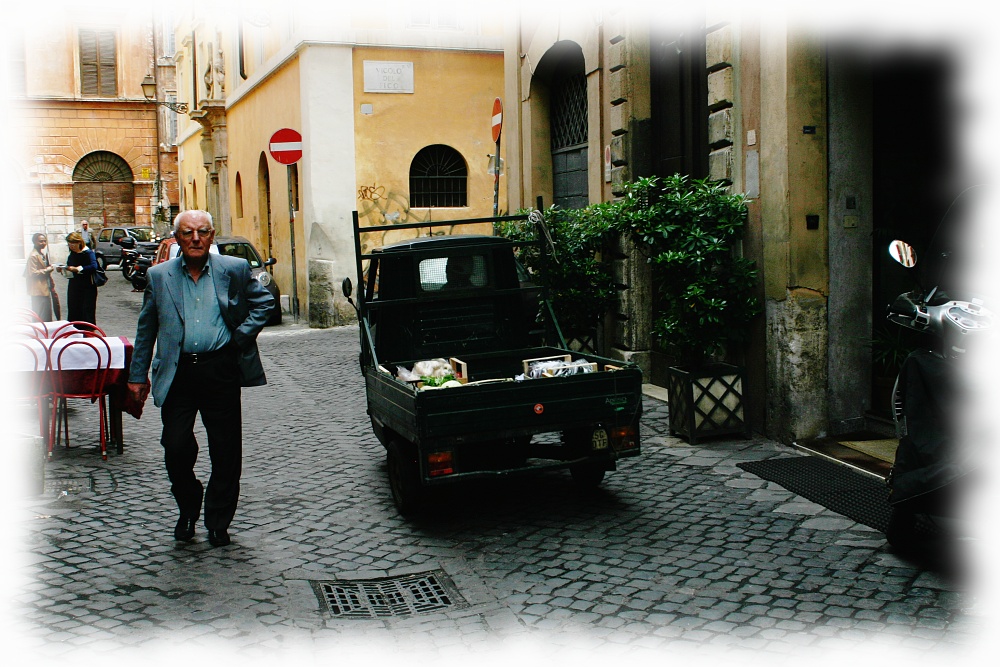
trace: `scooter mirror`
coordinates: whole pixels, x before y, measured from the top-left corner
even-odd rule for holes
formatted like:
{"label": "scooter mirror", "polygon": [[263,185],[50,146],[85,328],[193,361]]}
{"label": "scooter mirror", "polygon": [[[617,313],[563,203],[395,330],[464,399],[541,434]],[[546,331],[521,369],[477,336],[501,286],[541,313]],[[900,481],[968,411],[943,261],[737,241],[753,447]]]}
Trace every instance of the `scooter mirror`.
{"label": "scooter mirror", "polygon": [[348,278],[344,278],[342,285],[342,291],[344,295],[347,299],[351,298],[353,290],[352,281]]}
{"label": "scooter mirror", "polygon": [[889,252],[893,259],[905,267],[911,268],[917,264],[917,255],[915,249],[909,244],[901,240],[893,240],[889,246]]}

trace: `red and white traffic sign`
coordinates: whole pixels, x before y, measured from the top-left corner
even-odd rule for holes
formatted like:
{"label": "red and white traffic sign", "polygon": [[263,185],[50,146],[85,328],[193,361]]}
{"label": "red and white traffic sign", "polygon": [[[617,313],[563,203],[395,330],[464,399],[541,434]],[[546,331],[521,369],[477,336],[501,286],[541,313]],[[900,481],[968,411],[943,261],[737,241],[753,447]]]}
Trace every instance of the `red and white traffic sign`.
{"label": "red and white traffic sign", "polygon": [[494,99],[492,115],[492,138],[494,142],[498,141],[501,133],[502,123],[502,100],[498,97]]}
{"label": "red and white traffic sign", "polygon": [[290,165],[296,163],[302,156],[302,139],[301,134],[297,131],[286,127],[275,132],[271,137],[269,144],[269,152],[274,159],[281,164]]}

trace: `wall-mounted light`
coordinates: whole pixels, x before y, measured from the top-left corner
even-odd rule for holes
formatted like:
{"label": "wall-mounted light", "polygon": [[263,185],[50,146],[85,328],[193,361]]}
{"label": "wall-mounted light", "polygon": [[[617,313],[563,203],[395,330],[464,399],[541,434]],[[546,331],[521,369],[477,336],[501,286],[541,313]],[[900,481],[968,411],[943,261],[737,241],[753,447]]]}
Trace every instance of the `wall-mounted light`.
{"label": "wall-mounted light", "polygon": [[183,114],[188,112],[188,107],[186,103],[177,103],[162,101],[156,99],[156,90],[157,86],[155,80],[151,74],[147,74],[143,80],[141,86],[145,99],[158,105],[164,106],[177,113]]}

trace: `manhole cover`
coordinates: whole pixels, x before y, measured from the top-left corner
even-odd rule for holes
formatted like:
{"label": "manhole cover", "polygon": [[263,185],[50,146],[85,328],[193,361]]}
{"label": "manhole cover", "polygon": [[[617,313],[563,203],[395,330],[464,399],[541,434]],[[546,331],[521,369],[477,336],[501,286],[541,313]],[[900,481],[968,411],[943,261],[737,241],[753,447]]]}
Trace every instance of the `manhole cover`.
{"label": "manhole cover", "polygon": [[436,571],[393,577],[363,580],[310,581],[313,589],[326,610],[339,617],[350,618],[382,618],[426,613],[465,606],[465,601],[443,571]]}
{"label": "manhole cover", "polygon": [[44,492],[61,496],[90,492],[100,495],[114,492],[118,489],[117,481],[113,474],[103,469],[91,472],[74,475],[60,474],[53,475],[49,474],[45,475],[44,484]]}
{"label": "manhole cover", "polygon": [[44,482],[45,492],[59,495],[63,495],[79,493],[87,491],[93,491],[95,487],[94,481],[92,477],[80,478],[55,478],[47,477]]}

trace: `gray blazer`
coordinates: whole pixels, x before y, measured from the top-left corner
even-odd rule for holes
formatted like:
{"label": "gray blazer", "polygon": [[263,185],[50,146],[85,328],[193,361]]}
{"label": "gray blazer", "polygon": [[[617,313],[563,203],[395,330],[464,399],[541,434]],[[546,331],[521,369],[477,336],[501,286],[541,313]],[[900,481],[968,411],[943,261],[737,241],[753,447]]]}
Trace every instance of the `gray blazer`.
{"label": "gray blazer", "polygon": [[[182,257],[178,257],[149,268],[143,303],[139,316],[129,374],[129,383],[145,383],[152,365],[151,392],[156,406],[161,406],[166,399],[178,365],[184,330],[183,279]],[[210,269],[223,318],[241,352],[239,361],[242,386],[258,386],[267,383],[256,342],[256,337],[270,316],[275,301],[270,294],[253,276],[245,259],[214,254],[209,255]]]}

